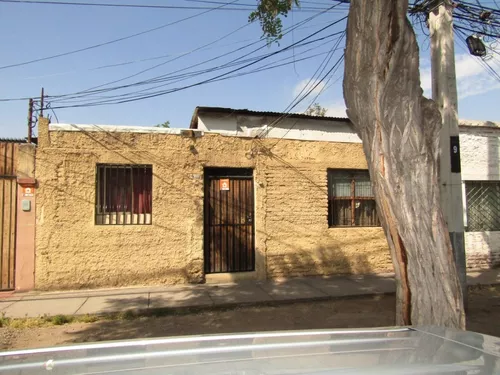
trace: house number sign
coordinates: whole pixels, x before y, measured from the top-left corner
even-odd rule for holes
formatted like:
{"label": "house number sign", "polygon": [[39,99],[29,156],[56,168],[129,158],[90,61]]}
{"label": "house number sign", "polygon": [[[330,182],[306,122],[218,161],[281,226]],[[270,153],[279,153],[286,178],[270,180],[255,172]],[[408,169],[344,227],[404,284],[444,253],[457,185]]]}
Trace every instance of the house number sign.
{"label": "house number sign", "polygon": [[221,179],[219,184],[221,192],[222,191],[229,191],[229,179]]}
{"label": "house number sign", "polygon": [[459,137],[457,136],[451,136],[450,139],[450,148],[451,168],[451,172],[454,173],[460,173],[461,171],[460,152],[459,141]]}
{"label": "house number sign", "polygon": [[27,187],[23,188],[23,196],[26,197],[33,197],[34,195],[34,188],[30,187]]}

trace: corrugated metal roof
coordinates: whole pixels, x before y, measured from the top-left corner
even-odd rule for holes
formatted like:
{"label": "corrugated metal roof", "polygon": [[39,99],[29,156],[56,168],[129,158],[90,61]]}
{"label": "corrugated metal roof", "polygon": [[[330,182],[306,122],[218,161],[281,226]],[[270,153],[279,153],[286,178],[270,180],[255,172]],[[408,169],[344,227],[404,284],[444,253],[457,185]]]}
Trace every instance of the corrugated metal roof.
{"label": "corrugated metal roof", "polygon": [[0,142],[9,143],[27,143],[27,141],[26,139],[16,138],[0,138]]}
{"label": "corrugated metal roof", "polygon": [[267,111],[257,111],[245,109],[236,109],[220,107],[206,107],[200,106],[195,109],[190,125],[190,129],[197,129],[198,125],[198,117],[200,114],[213,113],[223,113],[231,115],[262,116],[278,117],[285,116],[289,118],[310,119],[322,121],[349,121],[348,118],[333,117],[325,116],[315,116],[297,113],[286,113]]}

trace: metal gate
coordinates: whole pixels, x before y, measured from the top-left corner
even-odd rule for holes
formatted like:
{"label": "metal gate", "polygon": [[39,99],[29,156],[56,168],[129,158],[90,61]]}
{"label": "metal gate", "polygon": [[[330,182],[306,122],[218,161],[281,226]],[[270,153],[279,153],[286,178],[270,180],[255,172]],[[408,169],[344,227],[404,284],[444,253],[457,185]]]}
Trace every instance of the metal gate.
{"label": "metal gate", "polygon": [[14,289],[15,269],[15,250],[16,228],[17,198],[16,163],[16,159],[18,146],[16,143],[4,142],[0,142],[0,225],[2,232],[0,239],[0,290],[10,290]]}
{"label": "metal gate", "polygon": [[252,169],[222,168],[207,168],[205,172],[204,229],[204,253],[205,273],[242,272],[254,271],[255,266],[254,215],[254,199]]}

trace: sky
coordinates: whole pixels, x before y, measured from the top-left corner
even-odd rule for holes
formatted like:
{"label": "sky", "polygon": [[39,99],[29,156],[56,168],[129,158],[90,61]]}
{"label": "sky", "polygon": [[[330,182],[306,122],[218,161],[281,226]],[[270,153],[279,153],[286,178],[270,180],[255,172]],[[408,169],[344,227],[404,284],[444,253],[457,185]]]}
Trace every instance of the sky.
{"label": "sky", "polygon": [[[255,0],[236,0],[230,5],[192,0],[107,0],[108,3],[129,4],[155,4],[184,7],[197,7],[205,9],[166,9],[68,6],[64,5],[0,3],[0,99],[39,97],[42,86],[53,111],[48,112],[52,122],[88,124],[139,125],[150,126],[169,121],[172,127],[188,128],[195,106],[214,106],[269,111],[303,112],[311,102],[317,102],[328,109],[327,116],[346,117],[342,93],[343,64],[334,65],[341,57],[345,43],[342,33],[345,28],[345,20],[331,24],[347,15],[347,4],[325,12],[333,3],[328,0],[303,0],[301,9],[290,14],[284,21],[284,31],[291,30],[277,43],[266,44],[258,23],[248,23],[248,16]],[[457,41],[456,60],[460,118],[500,121],[500,113],[497,108],[500,97],[500,82],[491,76],[477,58],[472,56]],[[26,137],[27,99],[16,101],[0,102],[0,137]],[[431,85],[428,39],[420,32],[422,88],[429,97]],[[74,107],[109,100],[109,96],[128,94],[134,99],[140,90],[148,90],[138,94],[153,93],[158,96],[120,104]],[[85,48],[103,43],[100,47],[28,64],[23,63]],[[87,93],[83,96],[69,100],[67,95],[89,90],[114,89],[108,91]],[[308,90],[310,95],[292,108],[290,104]],[[104,43],[142,32],[142,34],[109,44]],[[249,65],[255,56],[265,57],[262,61]],[[287,63],[285,65],[257,72],[250,71]],[[233,75],[237,77],[209,82],[204,81]],[[500,73],[500,67],[493,59],[490,63]],[[116,87],[130,84],[136,85],[120,89]]]}

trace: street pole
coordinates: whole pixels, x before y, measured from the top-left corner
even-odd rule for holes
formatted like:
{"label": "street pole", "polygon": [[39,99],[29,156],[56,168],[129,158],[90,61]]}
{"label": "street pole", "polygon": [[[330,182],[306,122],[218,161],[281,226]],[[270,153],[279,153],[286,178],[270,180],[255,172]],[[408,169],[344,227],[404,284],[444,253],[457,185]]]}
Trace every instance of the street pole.
{"label": "street pole", "polygon": [[28,141],[27,139],[28,144],[31,144],[32,140],[32,128],[33,108],[33,99],[29,99],[29,103],[27,120],[28,132]]}
{"label": "street pole", "polygon": [[452,4],[451,0],[437,0],[429,12],[429,25],[431,45],[432,93],[434,101],[438,104],[442,117],[442,128],[440,134],[440,160],[439,181],[441,192],[441,203],[444,215],[449,231],[458,274],[463,294],[464,306],[467,306],[466,258],[465,254],[462,188],[460,160],[457,87],[456,80]]}
{"label": "street pole", "polygon": [[43,117],[44,103],[44,89],[42,86],[41,90],[40,105],[40,117]]}

